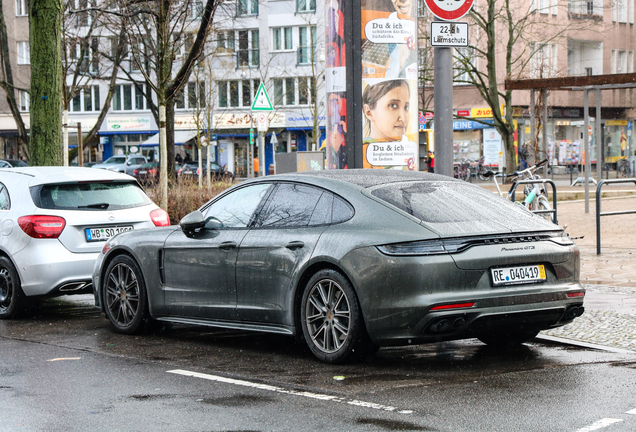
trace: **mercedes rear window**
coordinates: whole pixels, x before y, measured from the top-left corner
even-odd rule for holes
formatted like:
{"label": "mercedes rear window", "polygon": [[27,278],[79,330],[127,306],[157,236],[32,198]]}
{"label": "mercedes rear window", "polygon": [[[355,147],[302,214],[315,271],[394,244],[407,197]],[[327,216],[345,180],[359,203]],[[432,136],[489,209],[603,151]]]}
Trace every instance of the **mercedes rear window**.
{"label": "mercedes rear window", "polygon": [[370,191],[371,195],[384,201],[413,216],[442,234],[455,235],[476,231],[485,232],[497,231],[503,229],[518,231],[544,230],[554,226],[542,218],[532,214],[520,206],[510,202],[487,190],[461,182],[443,181],[422,182],[415,181],[388,184],[374,188]]}
{"label": "mercedes rear window", "polygon": [[130,182],[83,182],[77,183],[47,184],[32,188],[31,192],[35,205],[44,209],[77,210],[114,210],[138,207],[151,203],[150,199],[136,183]]}

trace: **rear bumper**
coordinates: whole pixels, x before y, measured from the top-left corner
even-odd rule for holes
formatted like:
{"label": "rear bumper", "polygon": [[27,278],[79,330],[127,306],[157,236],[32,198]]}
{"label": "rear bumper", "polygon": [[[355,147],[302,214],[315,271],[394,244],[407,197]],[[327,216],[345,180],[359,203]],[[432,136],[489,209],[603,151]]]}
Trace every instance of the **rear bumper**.
{"label": "rear bumper", "polygon": [[494,299],[475,299],[474,306],[458,309],[431,311],[430,309],[421,311],[422,317],[413,327],[369,334],[372,340],[381,345],[399,345],[446,341],[477,337],[484,335],[540,331],[568,324],[583,313],[583,297],[567,298],[567,292],[585,292],[579,284],[572,284],[569,290],[539,294],[519,295]]}
{"label": "rear bumper", "polygon": [[28,296],[50,296],[91,292],[92,272],[95,261],[99,253],[73,253],[69,251],[57,240],[43,240],[33,241],[24,249],[12,256],[18,270],[23,291]]}

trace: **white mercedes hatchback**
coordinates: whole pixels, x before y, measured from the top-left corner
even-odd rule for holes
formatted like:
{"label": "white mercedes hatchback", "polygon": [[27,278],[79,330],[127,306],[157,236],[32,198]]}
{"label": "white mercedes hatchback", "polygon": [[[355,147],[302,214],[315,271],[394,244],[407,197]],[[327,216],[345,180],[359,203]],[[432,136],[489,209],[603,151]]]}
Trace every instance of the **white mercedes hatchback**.
{"label": "white mercedes hatchback", "polygon": [[92,292],[91,277],[95,261],[106,241],[120,232],[170,225],[170,221],[167,213],[152,202],[133,177],[116,172],[74,167],[25,167],[0,170],[0,319],[15,317],[35,298]]}

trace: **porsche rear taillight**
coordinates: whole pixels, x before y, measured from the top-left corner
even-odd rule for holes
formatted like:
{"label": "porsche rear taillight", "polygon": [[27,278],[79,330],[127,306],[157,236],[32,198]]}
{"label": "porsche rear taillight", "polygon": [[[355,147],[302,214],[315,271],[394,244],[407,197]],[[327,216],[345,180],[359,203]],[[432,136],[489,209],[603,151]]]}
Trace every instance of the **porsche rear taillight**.
{"label": "porsche rear taillight", "polygon": [[53,239],[58,238],[63,231],[66,223],[64,218],[55,216],[38,215],[22,216],[18,219],[18,223],[21,229],[28,235],[33,238],[49,238]]}
{"label": "porsche rear taillight", "polygon": [[159,208],[150,212],[150,217],[152,221],[156,227],[166,226],[170,226],[170,219],[168,214],[164,209]]}

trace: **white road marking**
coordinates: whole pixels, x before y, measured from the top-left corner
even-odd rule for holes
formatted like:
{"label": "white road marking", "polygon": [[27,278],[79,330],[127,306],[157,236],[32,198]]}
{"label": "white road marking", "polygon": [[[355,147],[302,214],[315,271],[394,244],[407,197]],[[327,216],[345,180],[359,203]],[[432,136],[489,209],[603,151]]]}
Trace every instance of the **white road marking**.
{"label": "white road marking", "polygon": [[384,411],[396,412],[402,414],[412,414],[414,410],[399,410],[395,407],[369,402],[344,398],[337,396],[294,390],[290,390],[279,387],[266,384],[257,383],[218,376],[182,370],[171,370],[167,373],[170,373],[193,377],[235,385],[254,388],[279,393],[298,396],[327,401],[342,403]]}
{"label": "white road marking", "polygon": [[636,409],[632,409],[634,410],[627,411],[626,414],[636,415]]}
{"label": "white road marking", "polygon": [[622,419],[621,419],[604,418],[596,422],[591,425],[578,430],[575,432],[589,432],[601,429],[611,425],[615,423],[623,421]]}
{"label": "white road marking", "polygon": [[58,358],[46,360],[49,362],[62,361],[76,360],[80,360],[82,358],[80,357],[74,357],[70,358]]}

